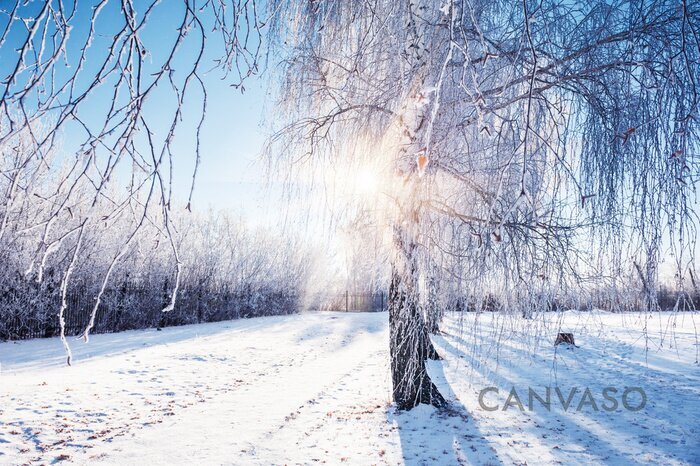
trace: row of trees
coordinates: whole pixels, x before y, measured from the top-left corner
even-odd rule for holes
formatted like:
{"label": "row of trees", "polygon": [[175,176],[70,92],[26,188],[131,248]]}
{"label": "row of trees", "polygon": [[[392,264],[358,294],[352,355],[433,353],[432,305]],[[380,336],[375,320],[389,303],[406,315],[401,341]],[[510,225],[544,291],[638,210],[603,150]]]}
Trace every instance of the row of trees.
{"label": "row of trees", "polygon": [[[60,310],[66,334],[83,335],[88,331],[106,332],[148,327],[163,326],[297,312],[306,284],[309,257],[305,246],[291,237],[275,235],[265,230],[246,227],[244,221],[224,213],[199,216],[183,210],[173,217],[173,234],[176,239],[181,275],[177,284],[179,295],[172,310],[163,312],[170,304],[176,280],[173,254],[162,232],[152,226],[141,229],[126,251],[120,252],[120,241],[133,227],[129,219],[92,225],[82,239],[82,254],[73,259],[71,243],[55,244],[52,236],[42,241],[41,231],[18,229],[19,216],[8,219],[8,227],[0,246],[0,339],[11,339],[59,335],[61,331]],[[68,266],[72,268],[69,282],[63,282],[62,273]],[[22,211],[21,219],[36,205],[29,204]],[[119,262],[113,266],[113,258],[120,254]],[[43,242],[56,246],[44,247]]]}
{"label": "row of trees", "polygon": [[[68,333],[83,333],[88,326],[97,298],[101,294],[94,323],[96,331],[110,331],[296,312],[306,284],[308,255],[302,245],[292,239],[271,234],[267,231],[247,228],[243,222],[225,214],[199,216],[184,212],[175,218],[174,229],[180,249],[179,258],[182,270],[179,286],[179,297],[173,310],[167,313],[161,311],[170,304],[175,281],[172,252],[161,232],[151,228],[144,228],[110,273],[110,279],[104,287],[103,280],[119,247],[119,240],[129,229],[124,225],[98,225],[82,238],[85,253],[74,262],[66,297],[64,317],[69,323]],[[2,245],[3,257],[0,276],[0,337],[7,338],[56,335],[60,332],[58,314],[62,302],[61,273],[72,259],[70,245],[57,246],[47,257],[40,257],[34,270],[27,270],[26,264],[35,253],[39,238],[26,235],[19,239],[8,236]]]}

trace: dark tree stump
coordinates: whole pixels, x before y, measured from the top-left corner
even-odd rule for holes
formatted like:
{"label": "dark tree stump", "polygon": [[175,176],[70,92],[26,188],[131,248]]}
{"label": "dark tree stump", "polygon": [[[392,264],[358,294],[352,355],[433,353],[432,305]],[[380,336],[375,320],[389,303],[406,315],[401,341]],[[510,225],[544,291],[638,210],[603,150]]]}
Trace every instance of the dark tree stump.
{"label": "dark tree stump", "polygon": [[562,343],[568,344],[574,346],[576,346],[574,339],[573,333],[558,333],[556,340],[554,344],[556,346]]}

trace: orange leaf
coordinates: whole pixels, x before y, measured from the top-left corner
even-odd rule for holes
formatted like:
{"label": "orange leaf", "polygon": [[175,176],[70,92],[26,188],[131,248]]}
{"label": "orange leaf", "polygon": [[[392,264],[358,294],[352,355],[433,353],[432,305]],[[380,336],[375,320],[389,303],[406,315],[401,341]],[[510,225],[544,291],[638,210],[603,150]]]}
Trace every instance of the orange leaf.
{"label": "orange leaf", "polygon": [[428,163],[428,158],[422,151],[419,156],[417,158],[417,165],[419,172],[419,176],[422,176],[424,173]]}

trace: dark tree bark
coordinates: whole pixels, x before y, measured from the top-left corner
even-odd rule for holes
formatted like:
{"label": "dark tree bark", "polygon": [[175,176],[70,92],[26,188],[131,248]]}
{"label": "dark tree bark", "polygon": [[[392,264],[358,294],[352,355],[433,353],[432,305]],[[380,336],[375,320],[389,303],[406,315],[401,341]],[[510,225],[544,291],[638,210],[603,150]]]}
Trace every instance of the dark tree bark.
{"label": "dark tree bark", "polygon": [[425,360],[430,356],[437,357],[437,354],[431,342],[417,299],[417,275],[415,255],[415,244],[407,240],[398,227],[396,234],[398,250],[397,259],[393,265],[388,304],[389,311],[391,367],[393,390],[393,398],[399,410],[408,410],[422,403],[444,408],[448,404],[431,380],[427,372]]}
{"label": "dark tree bark", "polygon": [[426,359],[435,360],[442,360],[442,358],[437,351],[434,346],[430,338],[430,333],[438,333],[436,332],[428,332],[426,328],[424,343],[425,345],[425,355]]}
{"label": "dark tree bark", "polygon": [[427,329],[430,334],[438,334],[440,330],[439,331],[439,326],[440,316],[435,313],[435,309],[426,309],[426,325]]}

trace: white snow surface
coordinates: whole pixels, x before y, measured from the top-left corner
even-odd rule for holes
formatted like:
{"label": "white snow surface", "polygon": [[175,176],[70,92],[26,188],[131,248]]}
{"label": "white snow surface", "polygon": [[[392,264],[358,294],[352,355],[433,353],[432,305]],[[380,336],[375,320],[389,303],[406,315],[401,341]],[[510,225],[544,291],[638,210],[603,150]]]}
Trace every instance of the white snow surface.
{"label": "white snow surface", "polygon": [[[60,341],[56,338],[0,343],[0,464],[233,464],[237,465],[300,464],[440,464],[530,464],[700,464],[700,370],[697,362],[699,314],[618,314],[571,312],[543,314],[531,319],[493,314],[447,316],[441,335],[432,338],[444,361],[429,361],[430,375],[451,404],[446,411],[422,405],[408,412],[397,412],[391,403],[387,313],[319,313],[273,317],[93,336],[88,344],[73,340],[75,364],[67,368]],[[641,387],[648,400],[638,412],[623,409],[621,399],[626,387]],[[532,411],[527,407],[529,387],[542,397],[549,386],[553,399],[549,410],[535,401]],[[573,331],[578,347],[552,346],[558,331]],[[602,409],[604,387],[616,388],[617,411]],[[567,410],[557,400],[556,387],[568,399],[573,387],[578,387]],[[512,388],[525,408],[513,403],[502,410]],[[578,404],[588,387],[597,406]],[[481,389],[495,387],[484,396],[485,407],[499,407],[489,412],[478,404]],[[642,402],[638,392],[630,392],[629,404],[635,408]]]}

